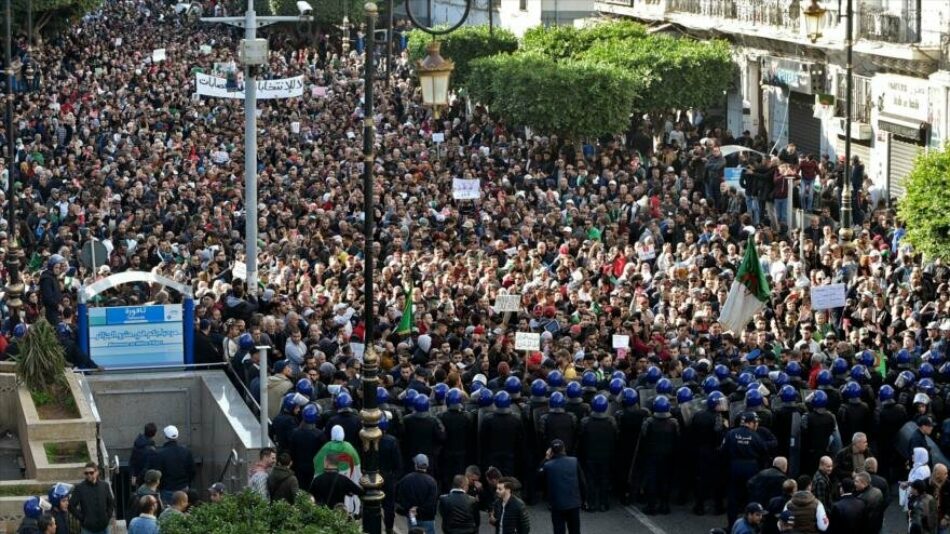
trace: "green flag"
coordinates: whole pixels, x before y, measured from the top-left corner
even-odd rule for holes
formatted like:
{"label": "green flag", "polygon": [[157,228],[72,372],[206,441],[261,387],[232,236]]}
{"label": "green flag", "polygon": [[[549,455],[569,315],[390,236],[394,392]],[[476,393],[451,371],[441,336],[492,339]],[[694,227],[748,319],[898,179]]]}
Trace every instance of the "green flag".
{"label": "green flag", "polygon": [[406,300],[400,322],[395,332],[397,334],[411,334],[414,322],[413,317],[412,286],[407,289],[404,289]]}
{"label": "green flag", "polygon": [[770,296],[770,288],[760,263],[753,238],[749,236],[746,247],[744,257],[740,265],[726,301],[720,312],[720,321],[723,326],[724,330],[738,333],[743,330],[752,316],[764,307]]}

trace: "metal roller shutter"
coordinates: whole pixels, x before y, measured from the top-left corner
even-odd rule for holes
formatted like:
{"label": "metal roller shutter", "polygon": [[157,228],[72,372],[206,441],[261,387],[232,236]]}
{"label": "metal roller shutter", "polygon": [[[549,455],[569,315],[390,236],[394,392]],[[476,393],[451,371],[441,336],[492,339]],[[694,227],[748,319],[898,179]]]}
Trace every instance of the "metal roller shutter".
{"label": "metal roller shutter", "polygon": [[[871,160],[871,147],[860,143],[852,139],[851,148],[851,152],[852,156],[858,156],[865,165],[866,169],[869,165]],[[837,156],[842,157],[845,155],[845,141],[841,136],[836,139],[835,151]]]}
{"label": "metal roller shutter", "polygon": [[788,116],[789,120],[789,142],[797,145],[799,154],[820,154],[822,130],[820,119],[814,118],[814,96],[795,92],[790,93]]}
{"label": "metal roller shutter", "polygon": [[896,136],[892,136],[889,145],[890,149],[889,158],[888,186],[889,196],[897,198],[902,198],[905,192],[904,185],[904,181],[911,172],[915,158],[925,149],[921,146],[913,143],[907,142]]}

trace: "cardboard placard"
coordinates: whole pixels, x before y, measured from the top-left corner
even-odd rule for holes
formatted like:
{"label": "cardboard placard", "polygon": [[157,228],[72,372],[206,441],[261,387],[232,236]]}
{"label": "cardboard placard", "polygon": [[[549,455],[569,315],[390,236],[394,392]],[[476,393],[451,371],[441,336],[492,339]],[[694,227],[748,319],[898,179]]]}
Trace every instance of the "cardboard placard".
{"label": "cardboard placard", "polygon": [[496,297],[493,307],[496,313],[517,312],[521,311],[521,294],[501,294]]}
{"label": "cardboard placard", "polygon": [[612,335],[612,348],[617,349],[625,349],[629,348],[629,342],[630,340],[629,335]]}
{"label": "cardboard placard", "polygon": [[815,286],[811,287],[811,310],[819,310],[844,307],[846,302],[846,289],[844,283],[838,283],[829,285]]}
{"label": "cardboard placard", "polygon": [[540,339],[541,337],[539,333],[525,332],[517,332],[515,336],[515,350],[534,351],[540,350]]}
{"label": "cardboard placard", "polygon": [[247,276],[247,265],[243,262],[237,261],[232,269],[232,278],[246,280]]}
{"label": "cardboard placard", "polygon": [[481,195],[480,186],[480,179],[465,179],[453,178],[453,188],[452,190],[453,198],[457,200],[479,200]]}

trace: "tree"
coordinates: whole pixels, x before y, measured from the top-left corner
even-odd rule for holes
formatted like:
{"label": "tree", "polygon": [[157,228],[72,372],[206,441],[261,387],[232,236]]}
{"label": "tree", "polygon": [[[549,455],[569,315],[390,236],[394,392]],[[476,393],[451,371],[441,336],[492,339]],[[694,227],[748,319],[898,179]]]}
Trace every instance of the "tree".
{"label": "tree", "polygon": [[687,39],[661,36],[651,36],[644,39],[631,39],[613,42],[605,41],[596,43],[584,54],[586,58],[610,63],[627,70],[643,80],[648,88],[640,92],[634,103],[635,108],[658,118],[671,111],[707,107],[721,101],[733,80],[734,68],[728,43],[718,40],[700,42]]}
{"label": "tree", "polygon": [[206,503],[192,509],[188,515],[174,518],[161,528],[163,534],[361,534],[360,524],[348,518],[344,513],[313,504],[308,494],[300,493],[293,505],[282,500],[270,504],[252,492],[246,490],[240,494],[225,496],[220,503]]}
{"label": "tree", "polygon": [[943,149],[931,151],[918,157],[910,174],[905,181],[906,195],[898,202],[898,214],[908,232],[903,239],[913,245],[916,250],[931,258],[950,259],[950,144]]}
{"label": "tree", "polygon": [[[495,28],[493,34],[487,25],[464,26],[445,36],[437,37],[442,41],[441,54],[444,58],[452,60],[455,66],[452,76],[452,84],[457,87],[466,87],[469,80],[471,62],[476,59],[499,54],[509,54],[515,52],[518,48],[518,41],[515,35],[508,30]],[[426,55],[425,45],[434,37],[422,31],[417,29],[409,33],[409,57],[412,62],[423,59]]]}
{"label": "tree", "polygon": [[[77,19],[96,9],[102,4],[102,0],[36,0],[32,2],[33,18],[33,32],[36,37],[45,34],[49,35],[65,28]],[[20,29],[23,33],[27,32],[26,24],[28,7],[27,0],[17,0],[12,3],[14,25],[18,23]]]}
{"label": "tree", "polygon": [[638,81],[622,69],[612,65],[584,60],[568,60],[556,61],[535,52],[511,55],[503,54],[472,61],[470,90],[474,99],[490,106],[492,110],[511,124],[527,126],[546,134],[555,134],[569,140],[620,132],[626,127],[634,88],[639,86]]}
{"label": "tree", "polygon": [[15,373],[19,381],[25,384],[30,391],[47,395],[60,392],[66,387],[65,369],[66,365],[64,348],[60,342],[52,325],[44,318],[40,318],[30,328],[20,344],[19,354],[15,357]]}
{"label": "tree", "polygon": [[622,41],[644,39],[647,35],[645,27],[640,24],[626,20],[614,20],[579,29],[572,26],[538,26],[528,30],[522,40],[522,50],[530,52],[537,52],[556,60],[581,57],[592,46],[598,43],[605,42],[616,43]]}

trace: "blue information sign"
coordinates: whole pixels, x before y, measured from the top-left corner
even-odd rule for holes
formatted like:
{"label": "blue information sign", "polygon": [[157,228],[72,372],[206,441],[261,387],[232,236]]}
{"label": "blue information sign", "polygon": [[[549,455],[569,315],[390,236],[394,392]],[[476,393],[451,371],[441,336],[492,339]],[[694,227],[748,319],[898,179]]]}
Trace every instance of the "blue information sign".
{"label": "blue information sign", "polygon": [[183,312],[181,304],[171,305],[93,308],[89,309],[89,338],[90,356],[98,365],[106,367],[129,367],[133,366],[150,367],[164,365],[184,364]]}

